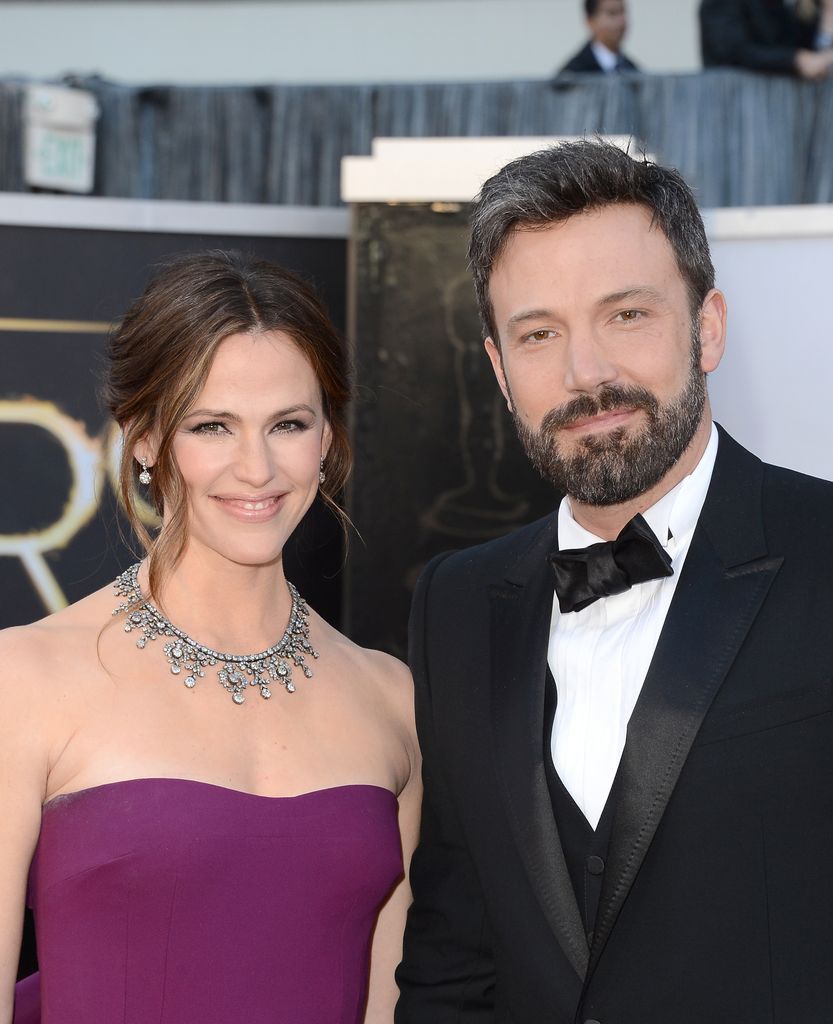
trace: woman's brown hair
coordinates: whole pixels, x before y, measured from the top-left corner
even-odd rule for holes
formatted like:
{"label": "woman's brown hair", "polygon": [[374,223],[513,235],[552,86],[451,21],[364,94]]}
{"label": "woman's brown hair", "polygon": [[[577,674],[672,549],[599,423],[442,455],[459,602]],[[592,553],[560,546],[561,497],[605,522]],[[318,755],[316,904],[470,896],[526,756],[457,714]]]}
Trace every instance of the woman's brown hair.
{"label": "woman's brown hair", "polygon": [[[295,274],[275,264],[231,251],[207,251],[176,256],[160,265],[152,281],[110,335],[109,368],[104,389],[105,403],[124,433],[119,482],[127,518],[149,557],[149,592],[158,596],[161,582],[179,560],[187,540],[187,495],[172,450],[175,432],[203,388],[217,349],[224,339],[234,334],[280,331],[290,336],[309,360],[321,387],[324,414],[332,430],[332,441],[324,463],[326,480],[319,490],[323,499],[344,522],[346,517],[335,501],[348,476],[352,462],[346,420],[350,391],[350,360],[345,346],[311,287]],[[136,444],[151,437],[155,450],[149,499],[165,523],[154,538],[139,518],[136,506],[139,467],[133,455]]]}

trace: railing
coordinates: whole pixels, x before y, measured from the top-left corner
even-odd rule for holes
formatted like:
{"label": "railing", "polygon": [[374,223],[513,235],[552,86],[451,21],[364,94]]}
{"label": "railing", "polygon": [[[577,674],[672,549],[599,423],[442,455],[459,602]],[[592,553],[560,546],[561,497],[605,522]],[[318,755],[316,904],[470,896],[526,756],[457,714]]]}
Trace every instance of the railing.
{"label": "railing", "polygon": [[[678,167],[697,190],[702,207],[833,202],[833,80],[816,85],[785,77],[717,70],[691,75],[575,76],[552,83],[540,82],[320,86],[202,87],[141,87],[114,85],[94,78],[74,80],[97,95],[100,105],[96,194],[105,196],[331,206],[339,204],[339,168],[342,155],[369,153],[372,138],[379,136],[430,136],[631,134],[660,160]],[[0,84],[0,191],[22,191],[21,146],[22,82],[3,80]]]}

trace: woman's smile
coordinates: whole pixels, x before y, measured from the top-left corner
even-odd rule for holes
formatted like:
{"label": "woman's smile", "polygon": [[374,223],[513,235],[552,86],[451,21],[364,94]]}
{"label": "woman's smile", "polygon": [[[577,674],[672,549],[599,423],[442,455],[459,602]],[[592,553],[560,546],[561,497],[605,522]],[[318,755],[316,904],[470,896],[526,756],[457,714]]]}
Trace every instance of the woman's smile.
{"label": "woman's smile", "polygon": [[239,520],[252,523],[260,523],[271,519],[281,508],[286,492],[280,492],[257,497],[253,496],[233,495],[211,495],[213,499],[218,502],[222,509]]}

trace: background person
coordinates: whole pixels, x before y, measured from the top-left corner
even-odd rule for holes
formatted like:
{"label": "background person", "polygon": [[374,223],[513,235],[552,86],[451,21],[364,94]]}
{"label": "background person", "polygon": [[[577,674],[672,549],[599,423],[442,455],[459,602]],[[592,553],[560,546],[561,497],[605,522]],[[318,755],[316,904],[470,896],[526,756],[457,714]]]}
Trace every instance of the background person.
{"label": "background person", "polygon": [[558,72],[612,72],[628,70],[634,71],[639,69],[621,50],[621,45],[627,30],[627,16],[625,0],[584,0],[584,8],[590,39]]}
{"label": "background person", "polygon": [[[106,401],[125,435],[120,485],[134,526],[149,555],[110,586],[43,620],[2,634],[4,712],[0,723],[0,1022],[11,1023],[14,974],[28,877],[37,930],[43,1017],[63,1024],[130,1019],[188,1024],[211,1021],[389,1022],[396,993],[393,977],[409,893],[401,872],[416,838],[419,786],[409,674],[389,656],[358,648],[308,608],[283,575],[282,549],[319,492],[332,504],[350,469],[346,416],[350,377],[345,349],[311,290],[298,277],[271,264],[222,253],[187,255],[165,266],[113,333]],[[158,536],[149,539],[134,513],[139,486],[163,518]],[[31,1019],[21,997],[15,1024]]]}
{"label": "background person", "polygon": [[486,182],[474,207],[469,251],[491,362],[530,461],[565,496],[547,517],[495,541],[434,559],[415,588],[410,644],[426,786],[422,830],[411,873],[414,894],[400,970],[399,1024],[592,1024],[819,1021],[832,1019],[833,879],[833,543],[833,484],[763,464],[713,425],[705,381],[723,355],[726,315],[694,197],[679,174],[600,143],[577,142],[516,159]]}
{"label": "background person", "polygon": [[702,0],[700,7],[701,46],[704,66],[730,66],[768,72],[792,73],[809,80],[825,78],[833,66],[833,0]]}

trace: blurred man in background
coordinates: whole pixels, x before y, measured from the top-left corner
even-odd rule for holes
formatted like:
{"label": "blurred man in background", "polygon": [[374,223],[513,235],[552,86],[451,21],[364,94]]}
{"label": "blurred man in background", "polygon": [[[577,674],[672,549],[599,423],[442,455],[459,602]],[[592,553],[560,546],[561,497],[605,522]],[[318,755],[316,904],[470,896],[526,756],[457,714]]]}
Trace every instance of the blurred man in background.
{"label": "blurred man in background", "polygon": [[720,65],[770,72],[794,74],[809,80],[826,78],[833,68],[833,0],[702,0],[700,8],[701,42],[703,62],[706,67]]}
{"label": "blurred man in background", "polygon": [[606,73],[638,70],[637,66],[621,52],[621,44],[627,30],[627,18],[625,0],[583,0],[587,23],[591,37],[584,47],[579,51],[562,67],[560,72],[602,72]]}

